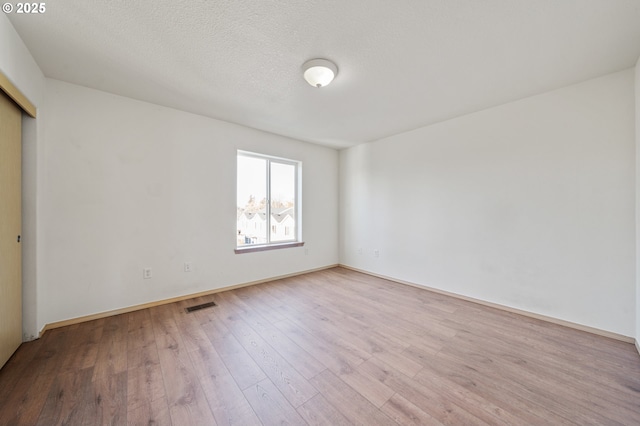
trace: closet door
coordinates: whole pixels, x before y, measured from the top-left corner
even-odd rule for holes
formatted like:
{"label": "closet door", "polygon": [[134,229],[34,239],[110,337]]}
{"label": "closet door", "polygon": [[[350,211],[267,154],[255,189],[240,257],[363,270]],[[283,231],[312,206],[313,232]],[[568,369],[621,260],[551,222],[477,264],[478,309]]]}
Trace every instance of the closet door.
{"label": "closet door", "polygon": [[22,269],[20,236],[21,230],[21,109],[0,90],[0,367],[4,365],[22,342]]}

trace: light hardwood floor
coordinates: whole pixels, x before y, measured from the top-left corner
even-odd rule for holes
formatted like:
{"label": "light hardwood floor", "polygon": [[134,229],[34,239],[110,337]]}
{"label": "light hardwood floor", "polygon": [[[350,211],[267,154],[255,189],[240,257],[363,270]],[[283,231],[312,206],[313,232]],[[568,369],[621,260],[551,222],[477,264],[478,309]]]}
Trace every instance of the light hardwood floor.
{"label": "light hardwood floor", "polygon": [[[498,310],[340,268],[336,268],[48,331],[41,340],[24,344],[0,372],[0,425],[112,424],[117,425],[329,425],[461,425],[640,424],[640,357],[633,345]],[[213,300],[218,306],[187,314],[183,308]]]}

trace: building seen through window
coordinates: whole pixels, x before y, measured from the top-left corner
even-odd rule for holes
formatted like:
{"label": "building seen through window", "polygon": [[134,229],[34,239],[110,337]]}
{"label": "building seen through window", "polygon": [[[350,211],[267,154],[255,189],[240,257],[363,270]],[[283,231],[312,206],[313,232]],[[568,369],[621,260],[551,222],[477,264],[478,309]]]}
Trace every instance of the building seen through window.
{"label": "building seen through window", "polygon": [[297,226],[299,214],[297,206],[298,202],[297,195],[298,185],[299,163],[295,161],[264,156],[257,154],[239,151],[237,158],[237,246],[258,245],[266,245],[274,243],[298,241],[298,231]]}

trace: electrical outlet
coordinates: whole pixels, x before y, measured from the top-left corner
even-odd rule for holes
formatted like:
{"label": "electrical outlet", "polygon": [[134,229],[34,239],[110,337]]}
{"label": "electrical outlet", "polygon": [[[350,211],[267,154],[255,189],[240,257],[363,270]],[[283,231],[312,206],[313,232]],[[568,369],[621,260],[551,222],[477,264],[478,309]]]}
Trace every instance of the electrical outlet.
{"label": "electrical outlet", "polygon": [[375,258],[376,256],[376,258],[380,256],[380,251],[377,249],[376,248],[373,252]]}
{"label": "electrical outlet", "polygon": [[309,249],[307,248],[306,247],[304,251],[305,255],[309,255]]}
{"label": "electrical outlet", "polygon": [[193,263],[191,262],[185,262],[184,265],[184,272],[192,272],[193,270]]}
{"label": "electrical outlet", "polygon": [[363,249],[364,248],[360,247],[357,249],[357,253],[360,255],[364,254],[363,253]]}
{"label": "electrical outlet", "polygon": [[143,279],[148,279],[152,278],[152,268],[144,268],[143,271]]}

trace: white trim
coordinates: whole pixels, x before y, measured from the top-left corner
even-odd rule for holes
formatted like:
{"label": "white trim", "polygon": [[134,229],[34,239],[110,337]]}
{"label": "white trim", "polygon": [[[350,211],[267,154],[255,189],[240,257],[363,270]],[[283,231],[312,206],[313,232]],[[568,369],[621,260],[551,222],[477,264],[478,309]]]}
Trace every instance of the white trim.
{"label": "white trim", "polygon": [[401,284],[418,288],[478,304],[517,314],[582,331],[628,343],[635,343],[640,354],[640,348],[634,338],[612,332],[567,321],[503,305],[478,299],[438,289],[423,285],[401,280],[391,277],[352,267],[344,264],[340,264],[341,267],[358,272],[395,282]]}
{"label": "white trim", "polygon": [[578,324],[501,305],[448,292],[374,273],[342,264],[332,264],[326,266],[239,284],[201,292],[176,297],[94,314],[46,324],[39,333],[38,339],[48,330],[130,312],[203,296],[273,281],[339,267],[384,279],[401,284],[414,287],[478,304],[537,319],[602,336],[629,343],[633,343],[640,355],[640,341],[630,337]]}
{"label": "white trim", "polygon": [[339,266],[337,263],[325,266],[297,272],[258,280],[195,293],[175,297],[122,308],[93,314],[69,319],[46,324],[39,333],[38,339],[48,330],[81,323],[140,310],[195,298],[244,287],[251,286],[282,279],[334,268]]}
{"label": "white trim", "polygon": [[304,242],[295,242],[278,243],[274,243],[265,245],[248,245],[239,247],[234,250],[235,254],[241,254],[258,252],[263,251],[267,251],[280,249],[300,247],[304,246]]}
{"label": "white trim", "polygon": [[[237,150],[236,157],[236,166],[238,156],[266,160],[266,166],[265,170],[266,176],[266,195],[265,218],[265,238],[269,241],[259,246],[270,246],[285,243],[295,243],[302,242],[301,210],[302,204],[301,200],[302,196],[301,191],[302,165],[301,161],[272,156],[258,153],[241,150]],[[271,163],[283,164],[294,167],[294,202],[293,213],[294,228],[292,234],[293,238],[285,240],[271,241]],[[236,250],[254,245],[238,245],[236,239]],[[236,206],[238,202],[237,197],[237,183],[238,171],[236,167]]]}

